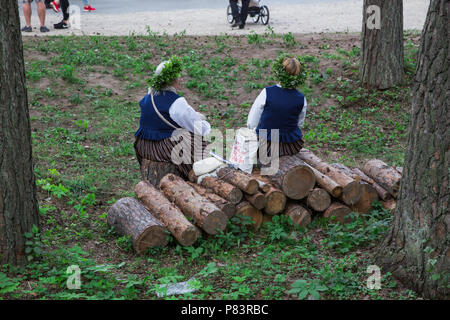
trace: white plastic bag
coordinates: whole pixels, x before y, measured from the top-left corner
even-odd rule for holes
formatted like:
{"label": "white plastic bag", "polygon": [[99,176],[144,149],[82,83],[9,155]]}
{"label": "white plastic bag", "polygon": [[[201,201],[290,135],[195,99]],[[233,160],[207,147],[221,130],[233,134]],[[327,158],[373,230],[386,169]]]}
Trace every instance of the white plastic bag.
{"label": "white plastic bag", "polygon": [[258,147],[258,140],[256,130],[252,129],[244,128],[240,128],[236,133],[233,147],[231,151],[230,157],[230,161],[238,165],[239,169],[247,173],[251,174],[253,169],[253,165],[256,163]]}

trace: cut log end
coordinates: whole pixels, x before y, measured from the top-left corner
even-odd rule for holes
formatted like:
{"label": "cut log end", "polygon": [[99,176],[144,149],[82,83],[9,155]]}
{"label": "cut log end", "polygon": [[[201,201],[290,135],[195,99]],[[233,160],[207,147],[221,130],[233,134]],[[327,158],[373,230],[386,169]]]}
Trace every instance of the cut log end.
{"label": "cut log end", "polygon": [[361,184],[355,181],[353,181],[345,186],[343,189],[342,197],[342,201],[347,205],[353,205],[357,203],[361,198],[362,194],[362,188]]}
{"label": "cut log end", "polygon": [[275,215],[281,213],[285,208],[287,200],[285,195],[279,190],[274,188],[268,191],[265,196],[266,198],[266,205],[264,208],[264,212],[268,215]]}
{"label": "cut log end", "polygon": [[307,198],[307,205],[311,208],[316,211],[321,212],[325,210],[330,206],[331,202],[331,198],[329,194],[324,189],[318,188],[314,188],[309,194]]}
{"label": "cut log end", "polygon": [[253,195],[245,195],[246,200],[252,204],[256,209],[260,210],[264,208],[266,206],[267,200],[264,194],[257,192],[259,193],[257,193]]}
{"label": "cut log end", "polygon": [[291,221],[292,219],[293,224],[300,226],[305,226],[311,223],[312,218],[311,217],[311,212],[306,208],[299,204],[293,203],[289,203],[286,207],[285,214],[290,217]]}
{"label": "cut log end", "polygon": [[263,214],[257,209],[249,203],[245,201],[242,201],[236,208],[237,210],[236,215],[238,215],[248,217],[252,219],[253,223],[252,228],[256,230],[259,229],[262,223],[263,219]]}
{"label": "cut log end", "polygon": [[330,219],[335,216],[334,222],[335,221],[339,222],[343,224],[344,223],[350,222],[350,220],[347,216],[351,211],[352,210],[348,207],[340,203],[336,202],[335,202],[330,205],[330,207],[324,212],[323,216]]}
{"label": "cut log end", "polygon": [[228,217],[221,211],[215,211],[208,213],[208,216],[204,219],[202,229],[209,234],[214,235],[218,233],[220,229],[220,231],[224,231],[226,227],[228,219]]}
{"label": "cut log end", "polygon": [[[167,245],[169,238],[168,234],[165,227],[156,225],[146,228],[136,241],[135,247],[136,253],[141,254],[145,253],[146,249],[150,247],[163,247]],[[197,240],[195,238],[194,242]]]}
{"label": "cut log end", "polygon": [[314,174],[311,169],[305,166],[298,166],[291,169],[285,174],[281,185],[282,189],[286,196],[292,199],[297,200],[305,198],[308,194],[310,190],[314,187],[316,180]]}

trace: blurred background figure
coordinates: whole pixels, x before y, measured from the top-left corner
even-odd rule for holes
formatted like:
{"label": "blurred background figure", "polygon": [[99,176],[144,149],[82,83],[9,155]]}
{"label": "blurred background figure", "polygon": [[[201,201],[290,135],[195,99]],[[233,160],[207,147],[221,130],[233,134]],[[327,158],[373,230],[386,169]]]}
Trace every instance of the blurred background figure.
{"label": "blurred background figure", "polygon": [[229,2],[231,7],[233,16],[235,21],[232,27],[238,27],[242,30],[245,26],[245,24],[248,14],[248,10],[250,2],[250,0],[244,0],[240,1],[242,2],[241,12],[239,14],[238,4],[238,0],[230,0]]}
{"label": "blurred background figure", "polygon": [[[97,8],[93,8],[89,3],[88,0],[83,0],[84,5],[83,10],[83,11],[88,12],[95,11],[96,9]],[[51,6],[55,12],[60,12],[60,0],[55,0],[51,2],[50,3]]]}
{"label": "blurred background figure", "polygon": [[[21,30],[21,31],[26,32],[32,32],[31,21],[32,10],[31,7],[31,2],[34,0],[23,0],[23,12],[25,19],[26,24]],[[46,12],[45,11],[46,9],[43,0],[36,0],[36,5],[39,18],[40,22],[40,31],[42,32],[46,32],[50,31],[45,25],[45,16]]]}

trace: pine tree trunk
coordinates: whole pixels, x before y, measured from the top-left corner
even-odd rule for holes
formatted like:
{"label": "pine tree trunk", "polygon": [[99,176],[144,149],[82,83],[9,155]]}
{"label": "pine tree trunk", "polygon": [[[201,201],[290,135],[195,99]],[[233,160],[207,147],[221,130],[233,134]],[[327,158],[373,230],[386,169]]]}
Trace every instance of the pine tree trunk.
{"label": "pine tree trunk", "polygon": [[418,57],[418,65],[412,95],[411,120],[403,170],[403,175],[393,223],[385,239],[379,246],[377,256],[378,263],[384,267],[384,272],[389,271],[403,283],[421,293],[427,298],[449,298],[450,252],[449,246],[450,216],[448,208],[450,195],[449,191],[450,143],[449,103],[450,97],[449,64],[450,60],[449,43],[449,23],[450,5],[448,0],[431,0],[430,6],[423,32]]}
{"label": "pine tree trunk", "polygon": [[[381,89],[387,89],[401,82],[404,76],[404,59],[403,36],[403,0],[364,0],[363,11],[362,38],[360,72],[360,79],[362,84],[371,87]],[[370,17],[374,17],[374,11],[367,13],[367,8],[372,5],[377,5],[381,10],[379,29],[370,27],[372,26]]]}
{"label": "pine tree trunk", "polygon": [[39,215],[34,174],[32,160],[31,131],[29,117],[22,42],[17,1],[3,1],[0,8],[0,143],[0,264],[20,265],[25,263],[25,239],[24,234],[32,231],[32,226],[36,225],[39,229]]}

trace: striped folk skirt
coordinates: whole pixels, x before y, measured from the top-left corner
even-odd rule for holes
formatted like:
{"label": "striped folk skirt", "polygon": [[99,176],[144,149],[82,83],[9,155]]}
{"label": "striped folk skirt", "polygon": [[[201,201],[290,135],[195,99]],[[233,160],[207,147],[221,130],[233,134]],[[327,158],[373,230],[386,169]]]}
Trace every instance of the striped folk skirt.
{"label": "striped folk skirt", "polygon": [[[179,141],[172,141],[171,137],[159,141],[143,139],[136,137],[134,145],[135,152],[140,165],[142,164],[142,159],[145,159],[156,162],[172,162],[172,151],[178,144],[182,144],[185,142],[180,142],[182,139],[187,137],[185,147],[188,147],[191,151],[191,156],[183,157],[184,161],[180,164],[174,164],[186,180],[190,171],[192,170],[194,162],[203,159],[203,157],[207,157],[210,155],[204,154],[207,144],[200,136],[196,136],[200,147],[194,148],[194,134],[188,133],[188,136],[183,136]],[[183,156],[181,152],[178,156]],[[183,148],[185,150],[189,150],[184,148]]]}
{"label": "striped folk skirt", "polygon": [[[301,139],[298,140],[290,143],[286,143],[280,142],[279,145],[279,156],[294,155],[299,153],[303,147],[305,142]],[[259,142],[259,146],[260,152],[263,151],[264,153],[264,147],[267,152],[266,154],[270,157],[271,155],[271,141],[268,141],[260,139]]]}

